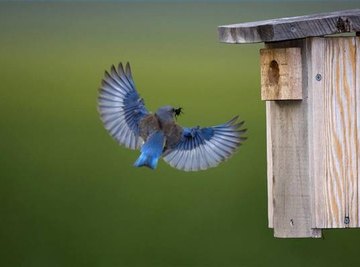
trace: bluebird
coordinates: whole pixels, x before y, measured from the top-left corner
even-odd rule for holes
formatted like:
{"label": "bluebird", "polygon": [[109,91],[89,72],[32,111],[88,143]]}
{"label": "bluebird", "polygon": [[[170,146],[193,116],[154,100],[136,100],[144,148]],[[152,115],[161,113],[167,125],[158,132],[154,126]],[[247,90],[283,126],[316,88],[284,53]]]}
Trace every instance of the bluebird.
{"label": "bluebird", "polygon": [[117,68],[113,65],[109,72],[105,71],[105,76],[99,89],[98,108],[103,124],[112,137],[119,143],[130,149],[140,149],[141,154],[133,165],[137,167],[145,166],[155,170],[160,156],[171,166],[180,170],[189,171],[204,170],[216,166],[221,162],[229,158],[246,139],[243,135],[247,129],[241,129],[244,122],[238,122],[238,115],[224,124],[210,127],[198,127],[188,128],[182,127],[176,123],[176,119],[182,112],[182,107],[176,108],[169,105],[161,107],[154,113],[149,112],[146,108],[143,100],[139,95],[136,89],[129,63],[124,67],[121,62]]}

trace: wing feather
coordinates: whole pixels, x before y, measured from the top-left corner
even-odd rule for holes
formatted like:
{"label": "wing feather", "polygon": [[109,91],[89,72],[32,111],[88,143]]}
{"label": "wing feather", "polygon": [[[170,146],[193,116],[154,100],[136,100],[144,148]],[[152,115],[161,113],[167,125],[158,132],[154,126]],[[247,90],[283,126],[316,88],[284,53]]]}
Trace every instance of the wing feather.
{"label": "wing feather", "polygon": [[137,149],[142,145],[143,141],[139,134],[139,124],[142,118],[149,113],[146,108],[136,89],[132,76],[129,63],[126,64],[126,68],[125,72],[121,62],[116,69],[114,65],[110,67],[110,72],[106,71],[99,90],[98,105],[100,116],[105,127],[113,138],[119,143],[131,149]]}
{"label": "wing feather", "polygon": [[192,128],[183,128],[182,139],[173,147],[168,148],[163,155],[164,160],[173,167],[186,171],[193,171],[204,170],[216,166],[221,162],[231,157],[246,138],[242,135],[246,132],[246,129],[240,129],[244,122],[238,122],[238,117],[234,117],[234,118],[223,124],[211,127],[203,128],[198,127]]}

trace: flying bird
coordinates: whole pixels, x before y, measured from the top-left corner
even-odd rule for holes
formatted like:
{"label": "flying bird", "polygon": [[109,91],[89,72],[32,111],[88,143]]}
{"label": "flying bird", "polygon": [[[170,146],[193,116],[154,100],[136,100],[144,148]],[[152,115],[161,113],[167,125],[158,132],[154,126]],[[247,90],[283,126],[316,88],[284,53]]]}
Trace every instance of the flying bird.
{"label": "flying bird", "polygon": [[145,106],[144,101],[136,90],[129,63],[124,67],[121,62],[117,68],[113,65],[110,71],[106,71],[99,90],[98,103],[98,108],[103,124],[112,137],[119,143],[130,149],[140,149],[141,153],[134,166],[139,167],[144,166],[155,169],[161,156],[171,166],[180,170],[190,171],[204,170],[216,166],[221,162],[229,158],[246,139],[243,135],[247,129],[241,129],[244,122],[238,122],[238,115],[224,124],[202,128],[198,126],[191,128],[182,127],[176,123],[176,117],[182,114],[182,107],[176,108],[169,105],[161,107],[154,113],[149,112]]}

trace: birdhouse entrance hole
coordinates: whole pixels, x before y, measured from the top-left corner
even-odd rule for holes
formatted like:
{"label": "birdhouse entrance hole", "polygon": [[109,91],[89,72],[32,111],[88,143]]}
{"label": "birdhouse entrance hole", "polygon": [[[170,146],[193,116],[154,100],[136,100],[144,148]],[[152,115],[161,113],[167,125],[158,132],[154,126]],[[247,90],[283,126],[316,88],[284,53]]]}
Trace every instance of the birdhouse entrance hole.
{"label": "birdhouse entrance hole", "polygon": [[276,60],[272,60],[269,65],[268,75],[269,79],[269,82],[271,86],[277,85],[279,82],[279,66]]}
{"label": "birdhouse entrance hole", "polygon": [[265,48],[260,50],[261,89],[261,99],[266,101],[267,154],[268,219],[269,227],[274,229],[274,237],[321,237],[322,229],[337,228],[360,227],[360,42],[360,36],[323,36],[345,32],[360,32],[360,10],[351,10],[323,14],[222,26],[218,27],[221,42],[238,43],[265,42]]}

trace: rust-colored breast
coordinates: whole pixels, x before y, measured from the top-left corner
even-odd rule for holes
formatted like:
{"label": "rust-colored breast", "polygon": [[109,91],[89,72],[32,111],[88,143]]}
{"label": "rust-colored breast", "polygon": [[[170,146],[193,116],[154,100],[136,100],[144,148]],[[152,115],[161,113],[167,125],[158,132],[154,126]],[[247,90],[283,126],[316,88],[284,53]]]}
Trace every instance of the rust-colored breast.
{"label": "rust-colored breast", "polygon": [[174,122],[170,122],[163,125],[162,126],[162,130],[163,130],[166,137],[166,146],[167,148],[172,147],[178,143],[181,139],[183,130],[182,131],[182,127],[178,125]]}
{"label": "rust-colored breast", "polygon": [[155,131],[160,130],[160,126],[159,122],[157,118],[154,114],[150,114],[146,116],[140,121],[139,128],[140,132],[140,136],[146,141],[148,137],[151,133]]}

